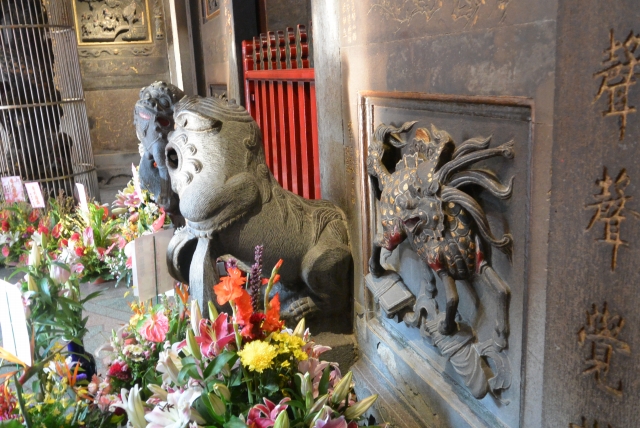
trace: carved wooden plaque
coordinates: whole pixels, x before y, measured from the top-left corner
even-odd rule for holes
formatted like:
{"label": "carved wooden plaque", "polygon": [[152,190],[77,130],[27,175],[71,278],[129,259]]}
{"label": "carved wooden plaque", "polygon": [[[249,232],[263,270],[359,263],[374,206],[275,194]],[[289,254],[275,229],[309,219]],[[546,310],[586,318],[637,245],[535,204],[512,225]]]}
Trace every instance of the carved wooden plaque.
{"label": "carved wooden plaque", "polygon": [[[378,338],[362,344],[364,351],[385,377],[425,387],[426,402],[440,401],[479,426],[518,426],[520,418],[526,290],[529,186],[531,143],[532,106],[528,99],[501,97],[468,97],[407,93],[363,92],[359,98],[360,143],[358,158],[361,202],[363,263],[366,309],[366,328]],[[424,384],[402,379],[403,374],[413,372],[425,378]],[[376,278],[376,268],[368,262],[372,254],[386,272]],[[384,249],[378,254],[375,248],[396,246],[396,239],[404,239],[392,252]],[[422,233],[411,234],[417,221],[423,225]],[[460,254],[465,258],[465,268],[455,267]],[[427,213],[422,220],[410,216],[408,212]],[[457,310],[448,310],[457,291]],[[431,185],[440,170],[439,187]],[[447,317],[451,318],[450,331],[445,327]],[[458,243],[455,251],[449,247],[453,241]],[[433,161],[433,169],[424,168]],[[441,268],[449,262],[450,270]],[[413,192],[415,198],[404,199]],[[442,173],[449,167],[451,174]]]}
{"label": "carved wooden plaque", "polygon": [[149,0],[101,0],[95,1],[73,0],[78,45],[149,43],[153,43],[151,27]]}

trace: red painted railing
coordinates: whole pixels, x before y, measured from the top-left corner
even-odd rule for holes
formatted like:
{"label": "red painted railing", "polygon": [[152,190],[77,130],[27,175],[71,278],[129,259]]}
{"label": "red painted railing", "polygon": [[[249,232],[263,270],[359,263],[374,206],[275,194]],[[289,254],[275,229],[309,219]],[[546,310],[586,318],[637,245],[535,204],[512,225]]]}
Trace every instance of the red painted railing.
{"label": "red painted railing", "polygon": [[310,66],[310,47],[304,25],[298,25],[296,31],[289,27],[285,31],[269,32],[256,37],[251,41],[243,41],[242,45],[245,86],[245,103],[247,109],[262,130],[266,162],[278,182],[285,188],[306,198],[317,199],[321,198],[314,70]]}

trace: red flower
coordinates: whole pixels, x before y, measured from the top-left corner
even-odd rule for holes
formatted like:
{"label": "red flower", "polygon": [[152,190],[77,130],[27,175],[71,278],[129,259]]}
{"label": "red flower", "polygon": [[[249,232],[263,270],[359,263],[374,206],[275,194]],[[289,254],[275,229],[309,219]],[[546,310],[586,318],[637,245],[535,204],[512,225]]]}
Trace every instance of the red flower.
{"label": "red flower", "polygon": [[10,226],[8,221],[7,220],[3,220],[2,223],[2,227],[1,225],[2,231],[6,232],[8,231]]}
{"label": "red flower", "polygon": [[284,322],[280,320],[280,306],[279,293],[276,293],[269,303],[269,308],[266,314],[266,317],[262,327],[263,330],[268,333],[281,330],[284,324]]}
{"label": "red flower", "polygon": [[17,399],[15,395],[8,387],[8,383],[0,384],[0,421],[7,421],[12,419],[16,419],[19,417],[15,411],[18,404]]}
{"label": "red flower", "polygon": [[241,271],[237,268],[230,268],[228,271],[230,275],[228,276],[222,277],[220,283],[213,287],[215,293],[217,297],[217,301],[219,305],[223,305],[231,300],[235,300],[241,296],[243,291],[242,286],[245,282],[245,278],[242,277]]}
{"label": "red flower", "polygon": [[115,377],[123,381],[127,381],[131,379],[131,373],[130,369],[126,363],[117,359],[110,367],[108,371],[108,377]]}
{"label": "red flower", "polygon": [[54,238],[58,239],[60,236],[62,225],[61,223],[57,223],[53,228],[51,233]]}
{"label": "red flower", "polygon": [[38,211],[34,209],[34,211],[33,209],[28,217],[28,221],[31,223],[35,223],[38,220],[39,216],[39,215]]}
{"label": "red flower", "polygon": [[85,251],[84,247],[80,246],[75,248],[75,254],[79,257],[80,257],[84,256],[85,252]]}
{"label": "red flower", "polygon": [[47,235],[49,234],[49,230],[46,226],[42,225],[41,224],[38,228],[38,232],[42,234],[43,235]]}
{"label": "red flower", "polygon": [[246,325],[250,323],[250,320],[253,313],[253,308],[251,300],[251,297],[246,290],[240,288],[240,296],[234,300],[236,307],[236,322],[240,325]]}
{"label": "red flower", "polygon": [[6,244],[2,249],[2,254],[5,258],[9,256],[10,252],[10,250],[8,246]]}
{"label": "red flower", "polygon": [[253,340],[264,339],[266,336],[265,332],[261,329],[261,325],[265,319],[264,313],[260,312],[255,312],[251,315],[249,323],[244,325],[241,332],[242,335],[245,340],[251,341]]}
{"label": "red flower", "polygon": [[67,247],[68,245],[68,240],[63,238],[63,239],[60,240],[60,247]]}
{"label": "red flower", "polygon": [[32,234],[36,231],[35,230],[33,226],[28,226],[26,229],[26,233],[28,234]]}
{"label": "red flower", "polygon": [[71,235],[70,240],[73,241],[78,241],[80,238],[80,234],[77,232],[75,232]]}

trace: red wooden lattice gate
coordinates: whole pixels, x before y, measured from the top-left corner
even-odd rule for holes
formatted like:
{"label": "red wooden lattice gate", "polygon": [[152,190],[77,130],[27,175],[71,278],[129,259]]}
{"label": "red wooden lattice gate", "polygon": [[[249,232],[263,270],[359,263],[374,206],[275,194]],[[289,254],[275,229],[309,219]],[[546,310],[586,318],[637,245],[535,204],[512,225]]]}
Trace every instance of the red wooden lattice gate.
{"label": "red wooden lattice gate", "polygon": [[289,27],[285,31],[269,32],[242,43],[246,108],[262,130],[266,161],[273,174],[282,187],[309,199],[317,199],[321,198],[317,127],[315,82],[314,71],[310,63],[310,46],[304,25],[298,25],[296,31]]}

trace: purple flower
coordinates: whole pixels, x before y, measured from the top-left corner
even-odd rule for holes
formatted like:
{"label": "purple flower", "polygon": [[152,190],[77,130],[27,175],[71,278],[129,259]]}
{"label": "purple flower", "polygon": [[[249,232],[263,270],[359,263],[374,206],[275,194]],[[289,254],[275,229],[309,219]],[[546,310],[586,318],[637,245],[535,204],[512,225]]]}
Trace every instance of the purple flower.
{"label": "purple flower", "polygon": [[258,244],[255,248],[255,262],[252,266],[250,271],[250,275],[249,282],[247,289],[248,292],[251,297],[252,304],[254,311],[258,311],[260,302],[260,292],[262,284],[262,268],[263,246]]}

